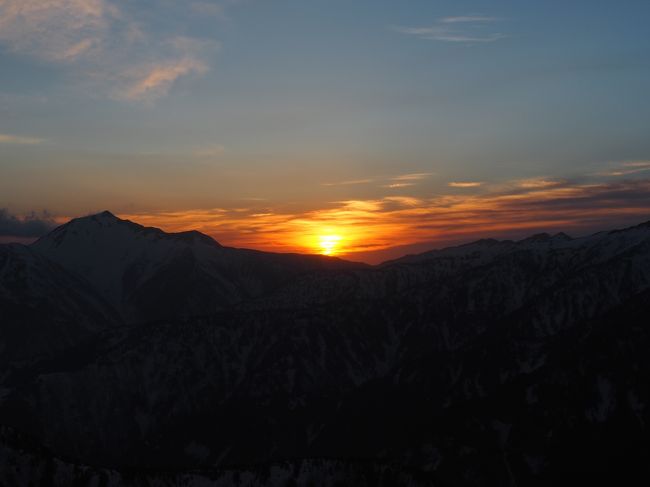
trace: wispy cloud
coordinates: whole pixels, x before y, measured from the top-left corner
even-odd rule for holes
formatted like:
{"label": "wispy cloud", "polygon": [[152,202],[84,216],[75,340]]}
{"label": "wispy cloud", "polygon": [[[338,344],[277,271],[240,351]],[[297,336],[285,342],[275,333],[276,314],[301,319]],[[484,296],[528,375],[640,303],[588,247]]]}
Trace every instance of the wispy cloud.
{"label": "wispy cloud", "polygon": [[167,94],[170,88],[177,79],[191,73],[196,73],[201,74],[207,72],[207,67],[203,62],[191,59],[181,59],[137,68],[128,72],[126,76],[135,80],[124,89],[117,92],[118,96],[130,100],[141,100],[158,98]]}
{"label": "wispy cloud", "polygon": [[479,187],[483,185],[483,182],[467,181],[459,181],[457,182],[450,182],[449,181],[448,186],[454,188],[474,188]]}
{"label": "wispy cloud", "polygon": [[150,101],[166,95],[175,82],[180,78],[192,74],[205,74],[210,68],[205,60],[207,51],[218,49],[218,44],[184,37],[178,37],[167,42],[169,49],[167,58],[134,66],[124,70],[118,77],[119,87],[115,92],[116,97],[131,100],[141,100]]}
{"label": "wispy cloud", "polygon": [[498,17],[481,15],[463,15],[461,16],[454,16],[444,17],[437,20],[430,26],[418,27],[392,27],[398,32],[417,37],[421,39],[453,43],[463,43],[467,44],[480,43],[491,43],[507,37],[504,33],[494,32],[490,27],[491,24],[501,21],[502,19]]}
{"label": "wispy cloud", "polygon": [[637,168],[650,168],[650,161],[635,161],[633,162],[625,162],[622,164],[624,167]]}
{"label": "wispy cloud", "polygon": [[30,145],[37,145],[43,143],[44,139],[33,137],[19,136],[7,134],[0,134],[0,144]]}
{"label": "wispy cloud", "polygon": [[345,211],[378,211],[382,209],[381,201],[377,200],[348,200],[346,201],[337,202],[340,206],[340,210]]}
{"label": "wispy cloud", "polygon": [[[173,28],[166,28],[164,34],[152,24],[153,15],[138,10],[136,6],[111,0],[0,0],[0,43],[15,53],[50,63],[68,65],[71,73],[92,84],[94,92],[102,91],[106,94],[124,100],[141,100],[150,101],[166,95],[179,78],[207,73],[218,43],[210,39],[195,39],[174,34]],[[214,10],[223,11],[231,2],[203,3],[204,11],[210,4]],[[157,10],[172,8],[169,3],[161,2]],[[182,20],[178,18],[177,33],[183,32]]]}
{"label": "wispy cloud", "polygon": [[15,52],[28,54],[45,60],[70,62],[84,55],[88,55],[92,49],[105,40],[110,31],[111,23],[121,18],[121,12],[112,4],[104,0],[3,0],[0,4],[0,41],[7,44]]}
{"label": "wispy cloud", "polygon": [[414,207],[418,206],[422,204],[423,200],[417,198],[406,196],[389,196],[383,198],[384,205],[388,203],[392,203],[404,207]]}
{"label": "wispy cloud", "polygon": [[418,181],[426,179],[433,175],[433,173],[409,173],[395,176],[381,176],[373,178],[356,179],[322,183],[323,186],[352,186],[369,184],[374,182],[378,183],[378,187],[382,188],[393,189],[404,188],[414,186]]}
{"label": "wispy cloud", "polygon": [[617,164],[617,168],[615,169],[603,171],[596,174],[600,176],[618,177],[631,175],[648,171],[650,171],[650,161],[632,161],[630,162],[625,162]]}
{"label": "wispy cloud", "polygon": [[528,189],[540,189],[549,188],[566,184],[566,181],[561,179],[555,179],[543,177],[534,178],[524,179],[514,181],[514,185],[521,188]]}
{"label": "wispy cloud", "polygon": [[463,16],[454,16],[441,18],[438,22],[446,24],[461,23],[485,23],[496,22],[502,20],[502,19],[498,17],[479,15],[467,15]]}
{"label": "wispy cloud", "polygon": [[434,174],[432,173],[409,173],[407,174],[400,175],[390,178],[394,181],[415,181],[422,180],[428,178]]}
{"label": "wispy cloud", "polygon": [[380,186],[383,188],[395,189],[409,187],[414,185],[414,183],[389,183],[391,184],[387,184]]}
{"label": "wispy cloud", "polygon": [[196,228],[229,245],[275,251],[319,252],[319,236],[326,234],[340,235],[342,254],[355,259],[355,253],[381,250],[400,245],[426,242],[430,243],[469,240],[486,236],[552,230],[578,231],[599,226],[616,226],[623,220],[648,220],[650,204],[650,179],[612,183],[577,183],[565,181],[546,186],[504,185],[501,192],[488,188],[470,194],[442,194],[427,198],[403,196],[337,201],[325,207],[297,212],[274,208],[267,202],[258,208],[238,209],[198,210],[162,214],[129,215],[130,219],[176,231]]}

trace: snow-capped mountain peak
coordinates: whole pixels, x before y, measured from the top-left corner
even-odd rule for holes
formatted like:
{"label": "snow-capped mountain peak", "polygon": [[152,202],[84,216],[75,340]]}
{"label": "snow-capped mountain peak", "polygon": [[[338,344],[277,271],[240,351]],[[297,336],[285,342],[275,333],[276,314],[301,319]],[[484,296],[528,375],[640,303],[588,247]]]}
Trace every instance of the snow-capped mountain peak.
{"label": "snow-capped mountain peak", "polygon": [[130,221],[120,219],[108,211],[75,219],[59,227],[33,244],[34,249],[43,254],[91,282],[102,295],[125,315],[130,314],[123,308],[133,291],[155,276],[158,272],[184,255],[192,260],[205,259],[208,254],[214,259],[220,254],[221,246],[208,236],[195,231],[179,233],[168,233],[156,228],[146,227]]}
{"label": "snow-capped mountain peak", "polygon": [[32,244],[33,249],[90,282],[129,322],[157,319],[173,316],[211,313],[276,287],[297,273],[318,269],[347,267],[355,265],[340,260],[314,256],[275,254],[223,247],[212,238],[197,231],[169,233],[157,228],[143,226],[117,217],[108,211],[72,220]]}

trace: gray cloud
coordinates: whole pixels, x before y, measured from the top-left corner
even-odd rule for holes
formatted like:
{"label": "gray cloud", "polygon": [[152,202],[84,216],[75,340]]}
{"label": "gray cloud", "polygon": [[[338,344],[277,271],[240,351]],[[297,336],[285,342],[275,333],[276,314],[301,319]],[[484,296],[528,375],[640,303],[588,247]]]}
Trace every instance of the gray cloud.
{"label": "gray cloud", "polygon": [[47,233],[57,226],[57,224],[51,215],[46,210],[40,213],[32,212],[26,216],[20,217],[13,215],[5,208],[0,208],[0,237],[26,237],[30,238],[39,237]]}

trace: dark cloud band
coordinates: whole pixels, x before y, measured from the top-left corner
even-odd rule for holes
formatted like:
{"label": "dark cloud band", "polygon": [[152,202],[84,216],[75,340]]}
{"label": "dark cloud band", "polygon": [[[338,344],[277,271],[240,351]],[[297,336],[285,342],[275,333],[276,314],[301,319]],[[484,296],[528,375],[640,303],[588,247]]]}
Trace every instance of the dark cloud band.
{"label": "dark cloud band", "polygon": [[9,213],[7,209],[0,208],[0,237],[39,237],[45,234],[54,228],[57,224],[49,213],[44,211],[40,214],[33,212],[24,217],[18,217]]}

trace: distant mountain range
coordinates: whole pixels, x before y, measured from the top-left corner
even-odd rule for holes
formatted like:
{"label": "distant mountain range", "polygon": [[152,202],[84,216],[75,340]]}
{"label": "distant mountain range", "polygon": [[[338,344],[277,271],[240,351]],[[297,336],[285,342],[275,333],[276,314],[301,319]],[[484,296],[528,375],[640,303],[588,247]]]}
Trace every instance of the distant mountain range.
{"label": "distant mountain range", "polygon": [[101,485],[549,485],[561,479],[620,481],[625,475],[640,474],[650,480],[650,331],[650,223],[580,238],[542,234],[518,241],[483,240],[371,266],[320,256],[269,253],[229,248],[198,232],[168,233],[122,220],[106,212],[70,221],[29,246],[0,244],[0,424],[0,484]]}

